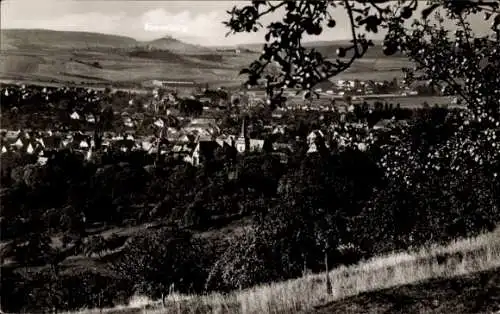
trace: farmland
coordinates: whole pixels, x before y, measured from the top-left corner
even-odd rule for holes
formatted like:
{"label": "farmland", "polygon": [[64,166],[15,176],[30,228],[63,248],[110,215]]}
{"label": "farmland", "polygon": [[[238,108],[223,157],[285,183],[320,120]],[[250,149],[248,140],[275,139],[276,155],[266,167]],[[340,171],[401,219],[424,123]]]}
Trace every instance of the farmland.
{"label": "farmland", "polygon": [[[0,79],[54,81],[64,83],[71,82],[99,84],[107,84],[119,82],[139,84],[143,81],[153,79],[176,80],[195,80],[200,83],[231,86],[241,84],[243,78],[238,76],[240,69],[250,64],[258,55],[258,44],[238,54],[234,53],[216,51],[215,49],[187,44],[172,38],[165,38],[150,42],[138,42],[131,38],[91,33],[79,33],[36,30],[29,32],[22,30],[5,30],[1,32]],[[408,63],[401,57],[386,58],[374,49],[374,52],[356,63],[345,73],[341,74],[338,78],[348,79],[358,77],[390,80],[394,77],[401,77],[401,67]],[[320,43],[309,45],[324,52],[329,56],[333,56],[338,43]],[[100,66],[93,66],[94,62],[98,62]],[[162,49],[150,51],[151,48]]]}

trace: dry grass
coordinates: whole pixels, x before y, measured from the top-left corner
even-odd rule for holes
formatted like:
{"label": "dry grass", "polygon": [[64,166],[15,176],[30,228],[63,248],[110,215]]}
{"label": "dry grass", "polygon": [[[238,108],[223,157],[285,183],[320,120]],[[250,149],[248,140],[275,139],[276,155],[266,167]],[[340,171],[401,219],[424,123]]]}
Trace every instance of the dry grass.
{"label": "dry grass", "polygon": [[407,253],[397,253],[371,259],[350,267],[342,267],[332,270],[329,274],[333,287],[333,294],[327,294],[325,287],[325,274],[307,275],[301,278],[259,286],[225,295],[221,294],[197,295],[191,296],[171,295],[167,300],[167,308],[161,307],[161,302],[157,301],[153,302],[145,298],[136,298],[126,307],[104,310],[83,310],[79,313],[86,314],[103,312],[110,313],[269,313],[298,313],[318,305],[366,292],[437,278],[451,278],[462,275],[492,269],[500,266],[500,228],[495,231],[472,238],[455,241],[446,246],[434,246]]}

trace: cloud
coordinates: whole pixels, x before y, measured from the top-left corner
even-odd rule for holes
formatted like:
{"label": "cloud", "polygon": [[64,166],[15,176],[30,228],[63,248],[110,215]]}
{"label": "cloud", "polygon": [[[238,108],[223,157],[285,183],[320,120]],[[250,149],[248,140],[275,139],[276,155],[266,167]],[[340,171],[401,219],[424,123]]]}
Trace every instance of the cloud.
{"label": "cloud", "polygon": [[[249,2],[227,1],[174,1],[170,2],[158,1],[121,1],[101,0],[97,1],[87,0],[83,1],[59,0],[3,0],[1,4],[1,15],[0,24],[1,28],[39,28],[59,30],[98,32],[132,37],[141,40],[150,40],[169,35],[188,42],[204,45],[231,45],[252,42],[262,42],[264,35],[264,31],[225,36],[228,30],[221,22],[229,18],[226,11],[235,5],[241,6]],[[329,40],[340,40],[349,38],[350,32],[348,19],[343,9],[338,9],[331,12],[337,22],[337,26],[333,29],[326,29],[320,37],[307,37],[304,39]],[[264,18],[262,24],[266,25],[274,19],[278,19],[283,15],[282,11]],[[481,25],[480,19],[474,19],[473,28],[480,33],[484,33],[486,29]],[[378,34],[377,39],[382,38],[382,34]]]}
{"label": "cloud", "polygon": [[173,36],[190,37],[202,37],[215,38],[220,37],[220,34],[224,34],[224,27],[221,22],[225,16],[216,11],[207,12],[207,13],[194,14],[189,11],[185,11],[174,13],[168,11],[164,9],[155,9],[144,13],[140,18],[143,25],[155,26],[155,28],[149,31],[168,32]]}

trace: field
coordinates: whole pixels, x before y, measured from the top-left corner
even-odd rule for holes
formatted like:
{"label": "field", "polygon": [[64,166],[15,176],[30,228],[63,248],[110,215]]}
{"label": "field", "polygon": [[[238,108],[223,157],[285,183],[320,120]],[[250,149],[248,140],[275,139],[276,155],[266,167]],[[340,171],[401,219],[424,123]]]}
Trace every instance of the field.
{"label": "field", "polygon": [[[244,50],[240,53],[222,52],[215,49],[188,44],[169,37],[162,38],[151,42],[139,42],[127,37],[90,33],[37,30],[3,30],[1,34],[0,79],[9,79],[21,81],[32,80],[47,82],[70,82],[100,84],[123,82],[139,84],[144,81],[153,79],[176,80],[194,80],[200,83],[229,86],[238,86],[244,79],[238,76],[239,70],[258,58],[259,45],[254,45],[248,50]],[[379,47],[375,47],[363,60],[358,60],[350,70],[338,76],[339,79],[361,78],[366,79],[389,80],[395,77],[401,77],[401,67],[409,64],[405,59],[398,57],[388,58],[382,55]],[[317,42],[308,45],[322,52],[328,57],[332,58],[339,43]],[[150,50],[152,48],[161,50]]]}
{"label": "field", "polygon": [[[436,246],[407,253],[398,253],[372,259],[353,266],[336,268],[329,273],[333,288],[333,294],[327,294],[325,290],[325,274],[307,275],[298,279],[251,288],[226,295],[212,294],[201,296],[189,296],[173,295],[169,296],[166,309],[158,302],[138,297],[128,306],[103,311],[107,313],[176,313],[374,313],[397,313],[406,312],[433,313],[489,313],[500,308],[499,290],[500,286],[500,228],[495,231],[468,239],[458,240],[445,246]],[[79,313],[89,314],[101,312],[101,310],[83,310]]]}

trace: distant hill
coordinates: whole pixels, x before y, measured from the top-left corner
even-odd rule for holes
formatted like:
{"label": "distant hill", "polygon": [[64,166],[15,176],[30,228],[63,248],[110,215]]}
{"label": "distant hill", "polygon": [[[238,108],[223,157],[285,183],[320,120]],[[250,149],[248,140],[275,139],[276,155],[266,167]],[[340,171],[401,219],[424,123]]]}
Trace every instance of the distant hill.
{"label": "distant hill", "polygon": [[137,44],[136,40],[128,37],[96,33],[85,32],[56,31],[39,29],[6,29],[0,31],[0,46],[2,50],[11,49],[25,49],[37,47],[51,49],[72,49],[107,48],[127,48],[132,47]]}
{"label": "distant hill", "polygon": [[142,45],[153,49],[166,50],[177,53],[207,53],[215,50],[209,48],[198,45],[189,44],[181,41],[170,36],[165,36],[165,37],[151,41],[147,42],[141,42],[137,44]]}
{"label": "distant hill", "polygon": [[211,52],[213,49],[183,42],[170,36],[166,36],[162,38],[150,41],[138,41],[130,37],[88,32],[58,31],[38,29],[6,29],[0,31],[0,46],[2,51],[7,50],[39,48],[44,49],[98,49],[124,49],[147,48],[158,50],[168,50],[175,53],[186,53],[197,54]]}
{"label": "distant hill", "polygon": [[[352,44],[349,41],[346,40],[342,41],[319,41],[305,42],[304,46],[311,49],[315,49],[321,53],[328,58],[336,58],[337,54],[336,53],[338,48],[341,47],[345,48]],[[393,56],[389,57],[383,54],[382,49],[383,44],[382,41],[374,41],[375,46],[369,49],[365,56],[367,58],[394,58],[403,57],[400,53]],[[253,43],[251,44],[239,45],[238,48],[243,49],[247,49],[251,51],[258,52],[262,50],[264,43]]]}
{"label": "distant hill", "polygon": [[[258,57],[258,53],[262,48],[262,44],[252,44],[239,47],[205,47],[187,43],[169,36],[150,41],[138,41],[129,37],[86,32],[55,31],[38,29],[9,29],[0,31],[0,79],[70,82],[126,82],[139,83],[153,79],[176,80],[192,80],[214,84],[239,85],[244,78],[238,75],[239,71]],[[358,60],[349,70],[339,76],[345,79],[349,77],[378,78],[385,77],[389,79],[400,76],[400,67],[408,65],[404,58],[389,58],[383,55],[379,47],[374,47],[363,60]],[[306,45],[318,50],[328,57],[334,57],[337,48],[346,42],[313,42]]]}

